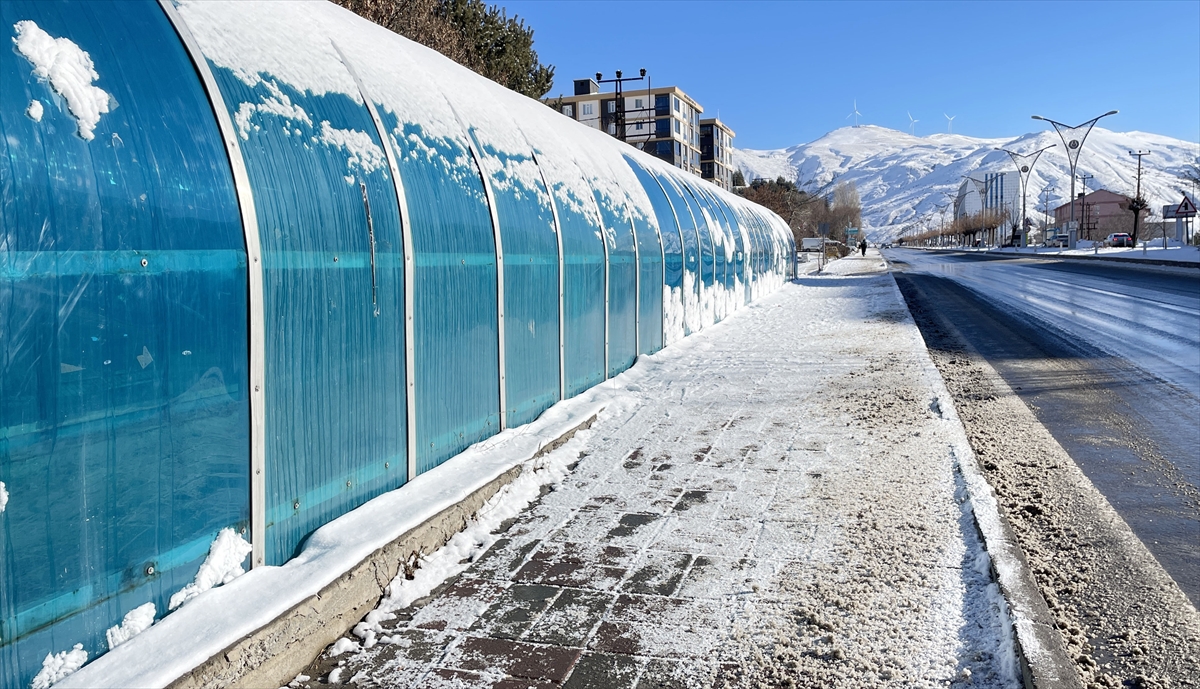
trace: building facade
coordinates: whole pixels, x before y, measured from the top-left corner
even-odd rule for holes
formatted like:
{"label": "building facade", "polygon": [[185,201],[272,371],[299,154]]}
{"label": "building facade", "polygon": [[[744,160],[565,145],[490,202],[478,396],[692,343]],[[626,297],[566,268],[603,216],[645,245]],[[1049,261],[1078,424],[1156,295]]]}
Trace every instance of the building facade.
{"label": "building facade", "polygon": [[1012,217],[1020,216],[1020,182],[1018,173],[1008,171],[994,173],[974,174],[973,177],[985,183],[982,197],[976,185],[970,179],[962,179],[954,204],[954,217],[972,216],[984,210],[991,212],[1006,212]]}
{"label": "building facade", "polygon": [[[1130,197],[1100,189],[1087,194],[1079,194],[1074,205],[1074,216],[1079,225],[1079,239],[1092,240],[1103,239],[1112,232],[1132,232],[1133,214],[1128,209]],[[1065,228],[1072,218],[1072,203],[1068,202],[1053,209],[1056,227]]]}
{"label": "building facade", "polygon": [[734,167],[732,159],[732,141],[736,133],[718,118],[700,119],[700,157],[701,177],[710,181],[727,190],[732,190],[732,184]]}
{"label": "building facade", "polygon": [[[615,92],[602,93],[596,80],[580,79],[574,81],[574,95],[545,99],[544,102],[568,117],[618,138],[683,170],[702,176],[701,145],[701,115],[703,107],[679,88],[672,86],[622,91],[620,103]],[[731,143],[734,132],[722,124]],[[729,144],[724,144],[722,150],[727,149]]]}

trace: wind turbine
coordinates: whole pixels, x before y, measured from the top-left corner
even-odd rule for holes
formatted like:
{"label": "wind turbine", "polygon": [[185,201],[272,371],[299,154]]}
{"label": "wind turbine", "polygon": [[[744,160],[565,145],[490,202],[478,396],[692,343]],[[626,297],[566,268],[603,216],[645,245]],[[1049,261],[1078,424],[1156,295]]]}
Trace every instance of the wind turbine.
{"label": "wind turbine", "polygon": [[919,120],[913,118],[910,112],[908,112],[908,117],[910,120],[910,134],[915,136],[915,123],[919,122]]}
{"label": "wind turbine", "polygon": [[850,117],[854,117],[854,127],[857,128],[858,126],[858,117],[862,115],[857,109],[856,100],[855,98],[854,102],[854,107],[853,112],[846,117],[848,120]]}
{"label": "wind turbine", "polygon": [[950,116],[944,113],[944,115],[948,121],[948,133],[952,133],[952,121],[957,116]]}

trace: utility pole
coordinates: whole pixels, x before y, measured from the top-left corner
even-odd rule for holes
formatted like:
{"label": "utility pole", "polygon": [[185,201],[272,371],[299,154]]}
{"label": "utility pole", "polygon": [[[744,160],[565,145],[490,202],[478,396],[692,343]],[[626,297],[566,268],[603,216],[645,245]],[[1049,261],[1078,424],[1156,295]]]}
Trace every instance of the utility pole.
{"label": "utility pole", "polygon": [[[622,141],[626,141],[625,116],[625,104],[623,94],[623,86],[624,82],[641,81],[646,78],[646,70],[641,68],[639,77],[623,78],[621,70],[616,70],[614,79],[603,80],[601,71],[596,73],[596,80],[598,84],[613,83],[615,89],[614,98],[615,96],[614,110],[611,117],[611,121],[615,126],[614,136]],[[601,112],[601,130],[606,129],[604,120],[606,113]]]}
{"label": "utility pole", "polygon": [[1135,152],[1130,150],[1129,154],[1137,158],[1138,162],[1136,195],[1129,205],[1129,209],[1134,212],[1134,219],[1133,238],[1135,247],[1137,243],[1139,220],[1140,213],[1148,207],[1146,200],[1142,197],[1141,190],[1142,157],[1151,153],[1150,151],[1140,151]]}
{"label": "utility pole", "polygon": [[1091,229],[1089,224],[1092,219],[1091,215],[1088,211],[1088,204],[1086,200],[1088,185],[1088,181],[1095,177],[1089,174],[1083,173],[1080,178],[1083,189],[1081,196],[1082,201],[1081,216],[1081,226],[1087,231],[1086,239],[1091,240],[1090,231]]}

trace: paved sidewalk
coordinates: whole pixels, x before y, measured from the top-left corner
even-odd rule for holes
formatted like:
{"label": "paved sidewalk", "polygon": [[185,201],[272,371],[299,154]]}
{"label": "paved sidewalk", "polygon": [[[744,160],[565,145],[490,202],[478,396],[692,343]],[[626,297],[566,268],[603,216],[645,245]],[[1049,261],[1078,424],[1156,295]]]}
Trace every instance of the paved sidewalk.
{"label": "paved sidewalk", "polygon": [[645,359],[616,385],[625,385],[636,402],[606,414],[571,447],[581,455],[573,472],[507,525],[503,537],[473,564],[422,600],[391,614],[377,614],[317,660],[293,686],[319,686],[329,681],[367,687],[531,687],[954,686],[1015,686],[1009,627],[973,523],[950,445],[955,428],[940,415],[923,343],[876,251],[866,257],[841,260],[659,355]]}

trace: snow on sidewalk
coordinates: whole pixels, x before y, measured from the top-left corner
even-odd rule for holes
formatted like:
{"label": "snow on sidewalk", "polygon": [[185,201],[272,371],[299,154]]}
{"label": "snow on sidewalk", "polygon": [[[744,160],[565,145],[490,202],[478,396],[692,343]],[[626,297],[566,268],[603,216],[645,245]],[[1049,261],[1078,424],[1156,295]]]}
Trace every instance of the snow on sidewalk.
{"label": "snow on sidewalk", "polygon": [[486,553],[432,593],[409,604],[398,580],[390,598],[406,606],[384,606],[312,665],[292,686],[318,686],[325,681],[363,686],[547,686],[586,687],[813,686],[1013,686],[1018,683],[1007,614],[991,578],[951,447],[963,431],[943,416],[923,343],[876,251],[864,258],[843,259],[676,346],[643,361],[612,383],[635,402],[611,406],[592,428],[561,449],[578,457],[576,468],[504,527]]}

